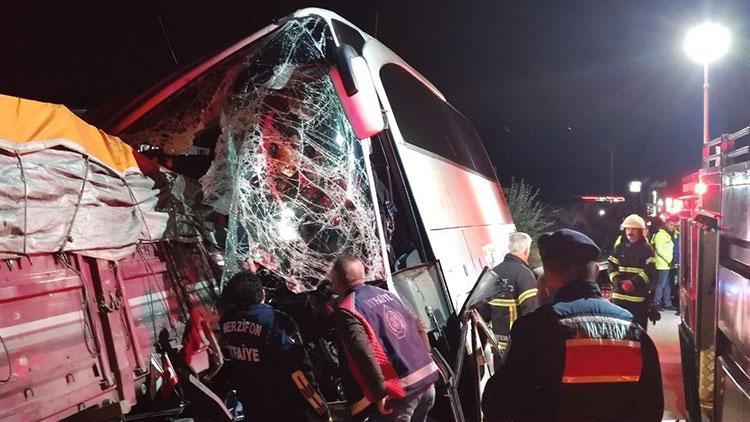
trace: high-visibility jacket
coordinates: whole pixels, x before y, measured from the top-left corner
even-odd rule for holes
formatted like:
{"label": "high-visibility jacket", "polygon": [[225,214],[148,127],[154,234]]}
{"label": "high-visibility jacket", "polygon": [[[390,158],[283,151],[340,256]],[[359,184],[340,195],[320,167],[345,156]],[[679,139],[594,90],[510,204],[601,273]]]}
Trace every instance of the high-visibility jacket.
{"label": "high-visibility jacket", "polygon": [[652,245],[655,250],[656,263],[655,264],[656,270],[665,271],[671,269],[673,261],[675,244],[675,237],[666,229],[662,228],[652,237],[651,242]]}
{"label": "high-visibility jacket", "polygon": [[632,314],[603,299],[595,282],[588,280],[577,280],[564,285],[555,295],[553,302],[518,320],[512,330],[507,359],[486,385],[482,401],[485,421],[623,421],[656,422],[663,420],[663,394],[659,361],[655,345],[644,330],[634,323]]}
{"label": "high-visibility jacket", "polygon": [[420,323],[412,313],[394,293],[366,284],[356,287],[341,299],[333,317],[335,326],[340,338],[344,353],[342,357],[360,391],[350,391],[351,394],[361,393],[362,397],[349,397],[352,414],[358,414],[369,405],[378,401],[386,396],[391,399],[398,399],[415,395],[424,391],[437,381],[439,377],[438,369],[431,356],[422,336]]}
{"label": "high-visibility jacket", "polygon": [[[650,284],[651,280],[655,281],[655,261],[653,248],[644,238],[634,243],[623,241],[616,246],[612,254],[608,259],[608,273],[613,285],[613,291],[612,298],[614,302],[621,301],[636,303],[645,303],[650,296],[650,292],[653,288]],[[629,292],[623,288],[623,280],[631,280],[635,289]]]}
{"label": "high-visibility jacket", "polygon": [[492,331],[496,336],[501,347],[506,348],[512,326],[517,318],[532,312],[538,308],[537,287],[536,278],[527,264],[520,258],[512,254],[507,254],[502,262],[492,270],[497,276],[492,289],[487,298],[480,303],[476,307],[484,319],[491,322]]}

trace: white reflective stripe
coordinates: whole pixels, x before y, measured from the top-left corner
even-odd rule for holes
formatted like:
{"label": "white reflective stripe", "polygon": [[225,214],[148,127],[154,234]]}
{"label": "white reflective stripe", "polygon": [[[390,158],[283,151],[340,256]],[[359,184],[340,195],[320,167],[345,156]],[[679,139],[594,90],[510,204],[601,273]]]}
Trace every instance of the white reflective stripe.
{"label": "white reflective stripe", "polygon": [[166,291],[162,290],[163,291],[154,292],[144,295],[128,299],[128,303],[130,307],[133,307],[145,304],[149,302],[156,302],[160,301],[167,300],[168,295],[167,295]]}
{"label": "white reflective stripe", "polygon": [[40,319],[7,327],[0,327],[0,336],[6,338],[54,326],[62,325],[68,323],[81,320],[83,319],[83,313],[81,310]]}
{"label": "white reflective stripe", "polygon": [[434,372],[439,371],[437,366],[431,359],[430,363],[417,370],[413,372],[407,376],[400,379],[401,387],[407,387],[420,381],[428,376]]}
{"label": "white reflective stripe", "polygon": [[[74,321],[48,329],[37,331],[31,334],[26,333],[13,337],[8,337],[2,336],[9,351],[27,349],[41,343],[46,343],[51,347],[56,347],[62,338],[74,336],[80,337],[83,336],[83,328],[80,320]],[[0,358],[0,368],[2,367],[2,358]],[[2,369],[0,369],[0,375],[2,373]],[[1,357],[3,352],[0,352]]]}

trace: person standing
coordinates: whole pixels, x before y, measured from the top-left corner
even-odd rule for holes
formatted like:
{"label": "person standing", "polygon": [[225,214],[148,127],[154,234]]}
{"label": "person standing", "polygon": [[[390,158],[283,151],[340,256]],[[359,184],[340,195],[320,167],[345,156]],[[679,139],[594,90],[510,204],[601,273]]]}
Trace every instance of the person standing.
{"label": "person standing", "polygon": [[538,306],[538,293],[536,276],[528,265],[528,260],[532,239],[527,233],[517,232],[511,234],[509,240],[509,252],[501,263],[492,270],[497,276],[493,289],[485,300],[476,307],[484,319],[491,322],[492,330],[496,336],[501,348],[506,349],[511,328],[518,317],[533,312]]}
{"label": "person standing", "polygon": [[664,403],[660,367],[656,347],[645,331],[635,322],[631,313],[602,298],[595,277],[598,267],[596,263],[600,250],[590,238],[573,230],[563,229],[552,233],[543,234],[538,241],[547,286],[553,293],[552,301],[526,316],[519,318],[513,326],[506,360],[486,385],[482,402],[485,421],[623,421],[654,422],[662,420]]}
{"label": "person standing", "polygon": [[646,225],[644,219],[635,214],[626,217],[620,228],[625,231],[625,239],[616,246],[608,260],[608,275],[613,285],[612,302],[632,313],[637,323],[647,330],[649,317],[654,321],[660,318],[653,308],[651,280],[655,280],[655,265],[654,251],[644,236]]}
{"label": "person standing", "polygon": [[657,283],[654,292],[654,303],[658,306],[662,306],[666,309],[672,309],[671,278],[674,261],[674,256],[676,233],[676,221],[673,217],[669,217],[664,223],[663,227],[652,237],[651,243],[655,251],[655,267],[658,274]]}
{"label": "person standing", "polygon": [[361,397],[350,398],[352,416],[370,413],[369,421],[407,421],[424,422],[435,401],[434,383],[439,379],[438,369],[431,356],[428,338],[421,323],[394,293],[365,283],[365,270],[362,261],[350,255],[341,255],[333,262],[329,274],[333,290],[341,296],[333,317],[334,325],[343,347],[343,357],[352,377],[361,391]]}
{"label": "person standing", "polygon": [[679,219],[678,219],[674,234],[674,244],[672,266],[672,273],[670,276],[673,284],[672,293],[672,302],[676,310],[676,315],[680,315],[680,305],[681,301],[680,286],[680,245],[681,239],[680,241]]}
{"label": "person standing", "polygon": [[303,346],[296,324],[290,316],[265,304],[265,293],[259,277],[250,271],[241,271],[231,278],[224,289],[219,303],[222,314],[220,321],[222,343],[231,358],[227,363],[232,383],[238,392],[247,420],[254,421],[317,421],[330,419],[329,411],[315,381],[310,361]]}

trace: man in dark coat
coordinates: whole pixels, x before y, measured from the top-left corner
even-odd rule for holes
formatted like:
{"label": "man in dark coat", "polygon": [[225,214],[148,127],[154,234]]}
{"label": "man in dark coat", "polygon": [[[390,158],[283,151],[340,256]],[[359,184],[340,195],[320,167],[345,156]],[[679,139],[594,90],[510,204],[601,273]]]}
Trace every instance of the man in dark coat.
{"label": "man in dark coat", "polygon": [[576,231],[565,229],[539,237],[539,245],[547,285],[553,292],[553,300],[532,313],[517,320],[513,327],[506,361],[486,385],[482,402],[486,421],[661,421],[663,410],[663,393],[657,350],[647,334],[634,320],[631,313],[603,299],[595,280],[599,249],[591,239]]}
{"label": "man in dark coat", "polygon": [[330,419],[326,403],[315,382],[311,364],[303,345],[295,322],[290,316],[264,303],[265,297],[263,286],[258,276],[249,271],[243,271],[234,275],[223,290],[220,305],[223,312],[220,322],[222,342],[231,360],[227,362],[233,384],[243,405],[247,421],[317,421]]}
{"label": "man in dark coat", "polygon": [[625,240],[618,243],[608,260],[608,273],[613,286],[612,302],[632,313],[636,321],[645,331],[648,327],[648,319],[657,320],[661,317],[653,303],[653,288],[656,278],[654,250],[645,238],[646,226],[645,222],[639,215],[633,214],[625,218],[620,228],[625,231]]}
{"label": "man in dark coat", "polygon": [[495,334],[501,348],[506,348],[511,328],[518,317],[531,313],[538,307],[537,292],[537,279],[528,265],[528,260],[532,239],[527,233],[517,232],[510,235],[509,244],[509,252],[501,263],[494,268],[493,272],[497,275],[492,290],[486,299],[476,306],[477,309],[485,320],[491,322],[492,331]]}

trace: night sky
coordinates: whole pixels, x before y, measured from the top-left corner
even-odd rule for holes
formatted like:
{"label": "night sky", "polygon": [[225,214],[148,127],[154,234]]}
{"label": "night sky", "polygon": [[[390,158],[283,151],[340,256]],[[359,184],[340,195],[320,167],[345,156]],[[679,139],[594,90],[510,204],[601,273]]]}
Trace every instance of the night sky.
{"label": "night sky", "polygon": [[[361,1],[320,1],[313,4],[332,9],[378,38],[433,82],[476,126],[503,182],[522,178],[540,187],[545,198],[555,200],[578,194],[596,194],[608,192],[610,148],[615,154],[615,191],[624,192],[628,179],[677,180],[699,165],[702,130],[702,68],[688,59],[681,48],[688,27],[710,17],[731,29],[734,41],[729,54],[712,67],[712,137],[739,129],[750,124],[750,86],[749,1],[696,1],[676,0],[606,1],[375,1]],[[175,70],[238,39],[311,2],[212,1],[50,2],[0,1],[0,93],[60,103],[79,109],[94,109],[141,92]],[[169,37],[177,63],[172,59],[161,25]]]}

